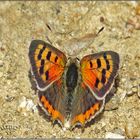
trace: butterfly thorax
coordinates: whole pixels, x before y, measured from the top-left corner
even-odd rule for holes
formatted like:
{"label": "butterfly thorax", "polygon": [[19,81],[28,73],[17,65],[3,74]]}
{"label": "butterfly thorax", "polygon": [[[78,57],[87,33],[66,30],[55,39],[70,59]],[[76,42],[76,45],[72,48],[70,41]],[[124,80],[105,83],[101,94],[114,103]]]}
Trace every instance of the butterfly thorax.
{"label": "butterfly thorax", "polygon": [[66,75],[66,84],[68,92],[72,92],[75,88],[77,84],[78,74],[78,69],[75,63],[74,63],[70,64],[70,66],[68,68]]}

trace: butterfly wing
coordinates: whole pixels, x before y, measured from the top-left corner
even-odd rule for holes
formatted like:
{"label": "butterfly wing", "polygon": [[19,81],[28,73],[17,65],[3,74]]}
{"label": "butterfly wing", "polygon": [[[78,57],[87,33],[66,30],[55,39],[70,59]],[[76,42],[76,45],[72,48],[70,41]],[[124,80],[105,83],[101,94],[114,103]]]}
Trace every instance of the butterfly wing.
{"label": "butterfly wing", "polygon": [[104,98],[109,91],[112,86],[115,77],[116,77],[118,69],[119,69],[119,56],[116,52],[110,51],[104,51],[106,52],[102,52],[91,55],[84,56],[80,63],[81,67],[80,70],[82,75],[82,79],[83,81],[89,88],[96,98],[96,99],[100,100],[104,99]]}
{"label": "butterfly wing", "polygon": [[71,122],[71,126],[73,127],[78,124],[82,125],[82,126],[86,125],[84,124],[89,121],[99,114],[103,109],[104,105],[104,101],[106,100],[97,100],[91,92],[89,88],[83,83],[80,84],[82,85],[78,87],[75,96],[73,103],[72,111]]}
{"label": "butterfly wing", "polygon": [[58,120],[62,126],[64,125],[64,121],[66,116],[65,111],[65,103],[64,105],[65,95],[62,93],[66,92],[64,90],[64,86],[62,78],[60,78],[60,79],[56,81],[44,91],[39,91],[38,97],[39,95],[40,106],[42,106],[43,110],[48,114],[46,115],[51,116],[51,119],[54,120]]}
{"label": "butterfly wing", "polygon": [[41,40],[33,40],[30,45],[29,50],[29,57],[31,65],[32,71],[35,77],[37,85],[37,88],[42,91],[45,91],[50,85],[51,84],[55,81],[59,79],[62,75],[63,74],[65,65],[67,60],[65,55],[62,52],[51,45]]}

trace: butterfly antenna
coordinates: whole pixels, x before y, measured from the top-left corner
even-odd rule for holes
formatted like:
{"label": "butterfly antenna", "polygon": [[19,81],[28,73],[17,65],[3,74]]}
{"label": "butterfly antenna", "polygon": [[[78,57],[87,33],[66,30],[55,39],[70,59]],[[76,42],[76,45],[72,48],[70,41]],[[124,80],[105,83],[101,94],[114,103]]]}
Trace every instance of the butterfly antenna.
{"label": "butterfly antenna", "polygon": [[52,121],[52,126],[54,129],[55,123],[56,125],[56,120],[52,120],[51,123]]}
{"label": "butterfly antenna", "polygon": [[77,57],[75,58],[79,61],[81,60]]}
{"label": "butterfly antenna", "polygon": [[[52,33],[52,30],[50,26],[46,23],[46,25],[50,32],[51,31]],[[52,43],[52,41],[48,38],[50,37],[46,36],[47,40],[51,45]]]}
{"label": "butterfly antenna", "polygon": [[72,126],[68,129],[71,131],[73,131],[74,128]]}
{"label": "butterfly antenna", "polygon": [[98,31],[97,35],[104,30],[104,27],[103,27]]}
{"label": "butterfly antenna", "polygon": [[52,30],[50,26],[46,23],[47,28],[52,32]]}
{"label": "butterfly antenna", "polygon": [[80,126],[82,127],[81,130],[82,134],[85,130],[85,125]]}
{"label": "butterfly antenna", "polygon": [[[104,30],[104,27],[101,27],[103,28],[99,28],[101,29],[97,32],[96,37]],[[95,52],[97,52],[97,51],[94,47]]]}
{"label": "butterfly antenna", "polygon": [[46,36],[47,40],[51,45],[52,43],[48,36]]}

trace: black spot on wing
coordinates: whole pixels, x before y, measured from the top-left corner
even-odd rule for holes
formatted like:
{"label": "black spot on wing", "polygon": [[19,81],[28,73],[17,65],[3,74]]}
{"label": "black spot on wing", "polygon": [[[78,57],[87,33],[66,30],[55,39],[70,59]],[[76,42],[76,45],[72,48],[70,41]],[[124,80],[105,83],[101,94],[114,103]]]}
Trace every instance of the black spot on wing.
{"label": "black spot on wing", "polygon": [[58,58],[56,55],[55,60],[55,64],[57,62]]}
{"label": "black spot on wing", "polygon": [[50,60],[51,56],[51,51],[49,51],[46,57],[47,60]]}
{"label": "black spot on wing", "polygon": [[108,71],[110,69],[110,65],[108,59],[105,59],[107,68]]}
{"label": "black spot on wing", "polygon": [[94,67],[93,66],[92,62],[90,60],[90,68]]}
{"label": "black spot on wing", "polygon": [[105,77],[106,73],[106,69],[102,69],[102,73]]}
{"label": "black spot on wing", "polygon": [[42,56],[42,54],[46,47],[45,43],[42,49],[41,48],[39,53],[38,56],[39,61],[40,60]]}
{"label": "black spot on wing", "polygon": [[107,65],[109,65],[109,63],[108,59],[105,59]]}
{"label": "black spot on wing", "polygon": [[100,79],[96,78],[95,87],[98,88],[99,80]]}
{"label": "black spot on wing", "polygon": [[100,59],[97,59],[97,64],[99,69],[101,67],[101,63]]}
{"label": "black spot on wing", "polygon": [[40,60],[43,52],[43,49],[41,49],[38,55],[38,59]]}
{"label": "black spot on wing", "polygon": [[44,72],[44,66],[41,66],[39,70],[40,75],[42,75]]}
{"label": "black spot on wing", "polygon": [[110,65],[108,63],[107,68],[108,71],[110,69]]}
{"label": "black spot on wing", "polygon": [[104,59],[107,59],[106,53],[103,54]]}
{"label": "black spot on wing", "polygon": [[45,72],[46,78],[47,81],[49,78],[49,71],[47,71]]}
{"label": "black spot on wing", "polygon": [[43,58],[41,61],[41,66],[43,66],[45,64],[45,60]]}
{"label": "black spot on wing", "polygon": [[103,85],[106,81],[106,79],[104,75],[102,75],[101,83],[102,81]]}

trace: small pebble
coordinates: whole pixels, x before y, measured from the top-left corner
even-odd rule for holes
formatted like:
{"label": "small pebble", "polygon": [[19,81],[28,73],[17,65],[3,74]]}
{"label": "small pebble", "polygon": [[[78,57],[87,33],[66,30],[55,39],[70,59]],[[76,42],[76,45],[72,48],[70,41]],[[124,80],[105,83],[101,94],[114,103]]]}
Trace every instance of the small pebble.
{"label": "small pebble", "polygon": [[79,136],[74,137],[77,139],[78,139],[82,138]]}
{"label": "small pebble", "polygon": [[136,14],[139,15],[140,15],[140,5],[139,3],[136,7]]}
{"label": "small pebble", "polygon": [[113,133],[116,133],[121,135],[125,135],[125,129],[124,128],[120,128],[116,127],[113,131]]}
{"label": "small pebble", "polygon": [[62,130],[65,131],[67,130],[66,127],[63,127]]}
{"label": "small pebble", "polygon": [[104,17],[101,16],[100,18],[100,22],[104,22]]}
{"label": "small pebble", "polygon": [[19,106],[18,107],[18,111],[24,111],[22,112],[26,111],[30,111],[37,112],[37,108],[36,105],[34,105],[33,101],[30,99],[26,99],[26,97],[23,97],[20,102]]}
{"label": "small pebble", "polygon": [[123,91],[124,90],[118,87],[118,93],[122,93]]}
{"label": "small pebble", "polygon": [[137,86],[137,82],[136,79],[133,83],[133,87],[136,86]]}
{"label": "small pebble", "polygon": [[36,105],[35,104],[32,108],[33,112],[37,112],[38,110]]}
{"label": "small pebble", "polygon": [[120,100],[120,102],[122,102],[126,96],[127,93],[126,90],[124,90],[121,95]]}
{"label": "small pebble", "polygon": [[106,103],[105,108],[106,111],[109,111],[117,109],[119,106],[120,101],[120,97],[119,97],[116,95],[112,97],[110,101]]}
{"label": "small pebble", "polygon": [[26,103],[26,107],[27,111],[29,111],[33,108],[34,104],[32,100],[28,99],[27,99]]}
{"label": "small pebble", "polygon": [[7,85],[11,85],[11,80],[7,80]]}
{"label": "small pebble", "polygon": [[127,91],[127,95],[130,96],[134,94],[133,90],[132,92],[133,85],[134,84],[130,83],[128,85]]}
{"label": "small pebble", "polygon": [[26,104],[26,97],[22,97],[22,98],[18,107],[18,111],[19,110],[23,108],[25,108]]}
{"label": "small pebble", "polygon": [[122,83],[126,82],[126,78],[122,78],[121,81]]}
{"label": "small pebble", "polygon": [[14,97],[7,95],[6,95],[5,99],[7,102],[11,102],[14,98]]}
{"label": "small pebble", "polygon": [[127,92],[127,95],[130,96],[134,94],[135,93],[131,91],[133,90],[131,90]]}
{"label": "small pebble", "polygon": [[140,135],[139,122],[131,123],[132,122],[127,122],[126,126],[125,127],[125,131],[126,135],[128,138],[132,138],[139,137]]}
{"label": "small pebble", "polygon": [[0,78],[4,75],[2,74],[4,73],[0,72]]}
{"label": "small pebble", "polygon": [[122,136],[122,135],[110,132],[107,132],[105,136],[105,138],[110,139],[108,138],[113,139],[125,139],[125,136]]}
{"label": "small pebble", "polygon": [[137,92],[137,88],[135,87],[133,87],[132,90],[132,92],[136,93]]}
{"label": "small pebble", "polygon": [[4,66],[3,65],[3,61],[1,59],[0,61],[0,67]]}

